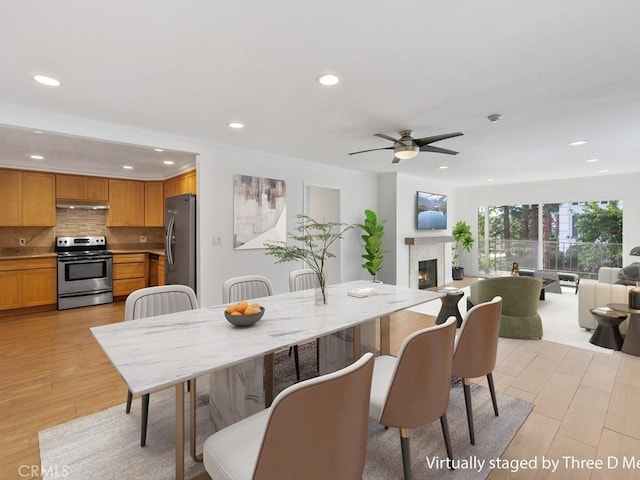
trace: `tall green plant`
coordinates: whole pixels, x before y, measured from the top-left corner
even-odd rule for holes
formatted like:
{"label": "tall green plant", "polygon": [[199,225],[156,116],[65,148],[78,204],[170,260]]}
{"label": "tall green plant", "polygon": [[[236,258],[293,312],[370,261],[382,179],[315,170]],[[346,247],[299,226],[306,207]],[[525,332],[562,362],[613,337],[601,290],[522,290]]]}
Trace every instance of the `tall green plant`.
{"label": "tall green plant", "polygon": [[371,210],[364,210],[365,218],[364,223],[355,225],[365,232],[361,237],[364,243],[365,254],[361,255],[366,261],[362,265],[373,277],[374,282],[376,280],[376,276],[382,266],[385,251],[381,249],[383,234],[384,236],[384,225],[387,220],[378,220],[377,215]]}
{"label": "tall green plant", "polygon": [[343,238],[343,234],[355,226],[342,223],[330,222],[321,223],[306,215],[297,215],[298,226],[294,229],[299,233],[288,233],[288,238],[297,243],[293,244],[280,241],[268,241],[263,244],[267,250],[266,254],[276,257],[276,263],[280,263],[301,260],[315,273],[322,293],[323,303],[326,303],[326,277],[324,271],[325,261],[336,256],[328,249],[338,240]]}
{"label": "tall green plant", "polygon": [[474,239],[469,224],[463,221],[458,221],[451,232],[455,242],[453,248],[453,264],[454,268],[460,268],[460,263],[465,252],[470,252],[474,243]]}

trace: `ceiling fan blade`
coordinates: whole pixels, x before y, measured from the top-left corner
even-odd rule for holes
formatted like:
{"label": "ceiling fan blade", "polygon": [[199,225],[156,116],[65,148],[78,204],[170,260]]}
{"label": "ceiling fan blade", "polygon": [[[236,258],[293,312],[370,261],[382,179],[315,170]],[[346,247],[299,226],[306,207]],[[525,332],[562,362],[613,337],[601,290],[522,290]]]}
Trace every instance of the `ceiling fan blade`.
{"label": "ceiling fan blade", "polygon": [[392,159],[392,164],[394,164],[399,163],[401,159],[399,158],[394,156],[393,161]]}
{"label": "ceiling fan blade", "polygon": [[421,147],[425,145],[446,139],[463,135],[463,133],[457,132],[453,133],[439,135],[417,139],[414,140],[417,145]]}
{"label": "ceiling fan blade", "polygon": [[369,152],[373,151],[382,150],[394,149],[394,147],[392,145],[391,147],[387,147],[372,149],[354,152],[349,153],[349,155],[352,155],[356,154]]}
{"label": "ceiling fan blade", "polygon": [[394,138],[384,134],[378,133],[373,135],[375,136],[386,139],[395,143],[395,142],[399,141],[398,140]]}
{"label": "ceiling fan blade", "polygon": [[439,153],[453,155],[457,155],[459,152],[447,149],[437,147],[428,145],[423,145],[425,146],[420,147],[420,151],[426,152]]}

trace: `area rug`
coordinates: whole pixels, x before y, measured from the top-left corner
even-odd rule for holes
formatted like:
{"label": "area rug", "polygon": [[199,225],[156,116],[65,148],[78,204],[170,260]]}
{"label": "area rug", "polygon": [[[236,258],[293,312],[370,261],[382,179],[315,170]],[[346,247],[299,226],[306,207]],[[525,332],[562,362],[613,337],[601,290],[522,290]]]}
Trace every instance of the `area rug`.
{"label": "area rug", "polygon": [[[140,401],[135,399],[131,414],[126,416],[124,404],[39,432],[43,479],[53,479],[64,473],[65,479],[122,478],[137,480],[173,479],[174,475],[173,417],[174,413],[174,390],[170,389],[151,395],[147,447],[139,447],[140,427]],[[499,417],[494,416],[488,390],[474,384],[472,389],[476,435],[476,446],[470,446],[462,387],[458,382],[452,385],[448,417],[454,458],[460,462],[455,470],[448,470],[446,463],[446,454],[439,421],[411,431],[411,447],[414,478],[445,479],[483,479],[489,474],[489,461],[499,457],[525,420],[533,407],[530,403],[498,393]],[[386,430],[374,421],[370,421],[366,466],[364,480],[387,480],[403,478],[398,429]],[[198,449],[211,433],[207,420],[208,382],[203,379],[198,382],[197,403],[198,435]],[[284,352],[276,357],[277,390],[286,387],[285,377],[289,378],[293,369],[293,359]],[[315,349],[308,345],[300,348],[301,364],[304,378],[315,376]],[[185,478],[192,479],[204,471],[202,464],[195,462],[186,453],[185,460]]]}

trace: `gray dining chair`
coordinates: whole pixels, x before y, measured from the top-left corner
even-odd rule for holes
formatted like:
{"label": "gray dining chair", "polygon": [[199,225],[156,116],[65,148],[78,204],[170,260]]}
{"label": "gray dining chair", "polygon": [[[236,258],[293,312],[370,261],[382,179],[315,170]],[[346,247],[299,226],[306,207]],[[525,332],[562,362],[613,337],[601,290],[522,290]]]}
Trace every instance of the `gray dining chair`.
{"label": "gray dining chair", "polygon": [[447,456],[452,459],[451,443],[446,413],[449,400],[454,342],[457,320],[453,315],[447,321],[441,324],[414,332],[403,341],[397,357],[382,355],[376,358],[374,368],[369,409],[369,417],[378,421],[386,427],[398,428],[400,433],[400,443],[405,480],[412,479],[409,429],[427,425],[440,418]]}
{"label": "gray dining chair", "polygon": [[470,309],[465,316],[456,339],[453,359],[452,376],[462,378],[468,425],[471,445],[475,445],[475,437],[473,421],[473,412],[470,385],[470,379],[479,377],[486,376],[492,401],[495,416],[499,415],[492,373],[496,362],[500,322],[503,302],[501,296],[496,296],[491,301],[479,304]]}
{"label": "gray dining chair", "polygon": [[357,361],[341,370],[294,384],[281,392],[270,407],[216,432],[204,442],[203,457],[205,469],[212,479],[219,480],[303,479],[310,480],[342,479],[349,480],[361,479],[364,471],[366,452],[368,419],[367,412],[374,360],[372,353],[366,353]]}
{"label": "gray dining chair", "polygon": [[269,296],[273,294],[271,283],[267,277],[259,275],[248,275],[230,278],[224,282],[222,294],[224,303],[237,302],[243,300]]}
{"label": "gray dining chair", "polygon": [[[125,299],[125,321],[129,321],[159,315],[179,312],[198,308],[198,301],[195,293],[190,287],[183,285],[166,285],[140,289],[133,292]],[[150,394],[144,394],[141,398],[142,403],[141,426],[141,448],[146,445],[147,428]],[[126,406],[126,414],[130,413],[133,396],[128,390]]]}
{"label": "gray dining chair", "polygon": [[[318,284],[317,274],[311,269],[299,269],[291,272],[289,276],[289,287],[291,292],[317,288]],[[297,382],[300,381],[299,352],[298,345],[295,345],[289,349],[289,356],[293,350]],[[319,340],[316,340],[316,370],[319,371]]]}

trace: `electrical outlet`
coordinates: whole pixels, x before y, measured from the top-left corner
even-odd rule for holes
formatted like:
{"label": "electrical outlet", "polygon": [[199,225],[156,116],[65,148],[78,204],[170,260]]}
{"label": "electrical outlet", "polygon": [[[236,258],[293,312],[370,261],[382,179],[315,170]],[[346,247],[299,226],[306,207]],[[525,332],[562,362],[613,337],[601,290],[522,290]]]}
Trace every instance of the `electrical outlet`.
{"label": "electrical outlet", "polygon": [[25,238],[20,238],[19,241],[19,245],[23,246],[27,243]]}
{"label": "electrical outlet", "polygon": [[147,241],[147,236],[145,235],[140,235],[139,239],[140,243],[146,243]]}

